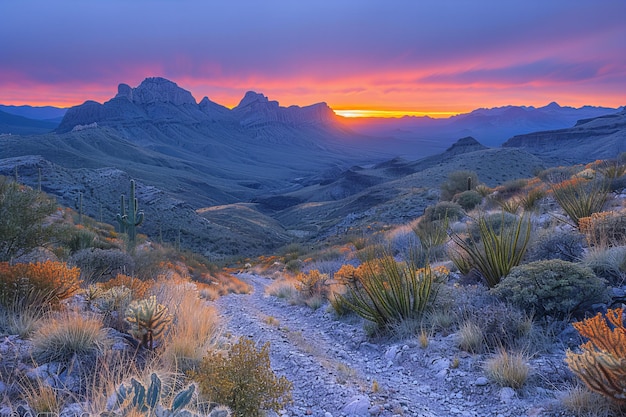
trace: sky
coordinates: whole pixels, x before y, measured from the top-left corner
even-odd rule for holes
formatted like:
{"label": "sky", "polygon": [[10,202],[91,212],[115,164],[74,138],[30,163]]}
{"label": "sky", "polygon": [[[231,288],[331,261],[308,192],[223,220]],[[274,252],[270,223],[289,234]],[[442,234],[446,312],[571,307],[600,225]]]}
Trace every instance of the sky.
{"label": "sky", "polygon": [[0,100],[1,104],[70,107],[91,99],[102,103],[115,96],[119,82],[136,88],[146,77],[159,76],[175,82],[200,101],[204,97],[228,107],[235,107],[248,90],[257,91],[285,106],[325,102],[340,114],[396,116],[400,114],[446,116],[476,109],[512,105],[544,106],[551,102],[577,107],[588,105],[615,107],[626,105],[626,1],[622,0],[376,0],[55,0],[0,0]]}

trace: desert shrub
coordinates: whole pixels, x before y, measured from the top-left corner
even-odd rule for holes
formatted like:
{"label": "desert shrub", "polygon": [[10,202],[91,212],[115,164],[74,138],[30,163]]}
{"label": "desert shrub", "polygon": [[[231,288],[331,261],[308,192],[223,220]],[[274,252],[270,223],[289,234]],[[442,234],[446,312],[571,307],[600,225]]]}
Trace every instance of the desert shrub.
{"label": "desert shrub", "polygon": [[597,276],[606,279],[611,285],[618,286],[622,286],[626,277],[626,246],[604,248],[593,248],[587,251],[584,256],[582,262],[585,266],[589,267]]}
{"label": "desert shrub", "polygon": [[574,263],[560,260],[546,260],[533,262],[515,267],[492,291],[496,295],[523,309],[539,318],[550,316],[557,319],[562,319],[581,314],[590,309],[593,304],[607,302],[608,298],[606,283],[603,279],[596,277],[590,269]]}
{"label": "desert shrub", "polygon": [[527,358],[524,354],[516,352],[512,354],[503,349],[495,354],[485,362],[485,371],[488,377],[502,387],[510,387],[516,389],[521,388],[525,383],[530,372],[530,368],[527,362]]}
{"label": "desert shrub", "polygon": [[467,240],[454,232],[451,237],[457,247],[457,252],[450,252],[452,260],[459,269],[467,267],[468,261],[472,270],[478,271],[484,279],[486,284],[491,288],[497,285],[503,277],[507,275],[512,268],[520,263],[525,253],[531,232],[531,221],[521,216],[513,227],[505,227],[505,213],[502,212],[499,230],[494,228],[484,216],[479,217],[476,222],[479,229],[480,241],[471,238]]}
{"label": "desert shrub", "polygon": [[146,297],[148,292],[155,281],[143,281],[138,279],[138,278],[122,274],[118,274],[116,277],[104,282],[97,284],[97,287],[103,292],[115,287],[124,287],[129,289],[131,293],[131,297],[134,299],[141,299]]}
{"label": "desert shrub", "polygon": [[76,313],[64,313],[59,316],[51,317],[42,324],[32,337],[32,357],[39,364],[51,362],[69,362],[76,356],[86,358],[92,358],[103,350],[107,341],[106,335],[103,331],[102,322],[99,318],[92,316],[87,316]]}
{"label": "desert shrub", "polygon": [[338,295],[339,300],[361,317],[376,324],[380,330],[384,330],[401,321],[419,319],[434,296],[439,283],[443,275],[447,275],[447,270],[439,270],[433,271],[428,265],[424,268],[420,268],[415,260],[400,262],[388,254],[384,253],[382,257],[363,263],[355,275],[357,282],[353,283],[347,283],[346,295]]}
{"label": "desert shrub", "polygon": [[449,201],[458,193],[474,189],[478,184],[478,176],[476,172],[468,170],[452,171],[448,176],[448,180],[441,184],[441,200]]}
{"label": "desert shrub", "polygon": [[599,393],[617,403],[621,405],[626,404],[626,329],[624,323],[623,309],[609,309],[605,318],[599,313],[595,316],[573,324],[577,331],[584,337],[588,339],[581,347],[582,353],[578,354],[568,350],[566,354],[566,361],[573,372],[593,391]]}
{"label": "desert shrub", "polygon": [[320,273],[318,270],[312,270],[307,273],[301,273],[297,275],[296,280],[297,280],[296,289],[301,293],[303,297],[308,298],[319,296],[320,297],[326,297],[328,290],[328,285],[329,275]]}
{"label": "desert shrub", "polygon": [[50,261],[35,263],[10,265],[6,262],[0,263],[0,302],[4,307],[23,306],[34,306],[49,305],[53,307],[57,306],[60,301],[74,295],[79,289],[79,278],[80,272],[78,268],[70,268],[65,263]]}
{"label": "desert shrub", "polygon": [[131,256],[125,252],[116,249],[106,250],[94,248],[80,250],[75,253],[69,258],[68,263],[81,269],[81,276],[84,281],[92,283],[105,281],[114,277],[119,274],[133,274],[135,262]]}
{"label": "desert shrub", "polygon": [[578,227],[579,223],[579,219],[590,216],[594,213],[602,211],[608,195],[608,189],[607,184],[600,181],[591,181],[580,178],[575,178],[551,185],[552,194],[559,205],[571,220],[574,226]]}
{"label": "desert shrub", "polygon": [[579,230],[585,234],[589,246],[598,246],[602,247],[611,246],[617,246],[626,244],[626,214],[609,211],[593,213],[590,217],[579,218]]}
{"label": "desert shrub", "polygon": [[529,246],[526,257],[527,261],[533,261],[555,259],[560,259],[566,261],[573,262],[578,260],[582,257],[584,249],[584,236],[576,230],[559,230],[549,229],[537,234],[535,238]]}
{"label": "desert shrub", "polygon": [[559,166],[557,167],[551,167],[541,171],[537,173],[537,177],[539,177],[542,181],[547,182],[551,182],[553,183],[562,181],[566,179],[570,178],[577,173],[581,166]]}
{"label": "desert shrub", "polygon": [[259,349],[256,348],[254,342],[246,338],[240,338],[226,356],[219,352],[209,352],[202,361],[198,370],[191,373],[192,378],[198,382],[202,393],[213,401],[226,405],[232,409],[234,416],[243,417],[257,417],[262,416],[264,410],[277,412],[291,401],[291,393],[292,385],[284,376],[278,377],[272,372],[269,355],[270,346],[268,342]]}
{"label": "desert shrub", "polygon": [[44,219],[56,210],[56,203],[44,194],[0,176],[0,237],[0,261],[8,261],[14,257],[27,253],[32,249],[45,243],[50,238],[51,228],[44,225]]}
{"label": "desert shrub", "polygon": [[422,220],[428,222],[441,221],[446,219],[450,222],[456,221],[463,217],[465,213],[461,206],[457,203],[446,201],[442,201],[432,206],[428,206],[425,210]]}
{"label": "desert shrub", "polygon": [[425,251],[430,252],[447,242],[448,238],[447,230],[449,224],[447,219],[431,221],[426,221],[422,218],[413,228],[413,232],[417,236],[422,247]]}
{"label": "desert shrub", "polygon": [[497,190],[500,195],[506,196],[510,196],[517,193],[521,192],[528,183],[530,181],[527,179],[513,179],[505,182],[498,187],[497,186]]}
{"label": "desert shrub", "polygon": [[608,184],[609,191],[614,192],[618,192],[622,191],[626,189],[626,175],[624,175],[619,177],[615,178],[609,180],[609,186]]}
{"label": "desert shrub", "polygon": [[559,399],[564,408],[574,416],[587,417],[614,417],[620,415],[619,411],[614,403],[607,398],[595,392],[591,391],[585,386],[576,385],[569,387],[565,390],[560,392]]}
{"label": "desert shrub", "polygon": [[453,201],[460,205],[464,210],[468,211],[473,209],[482,202],[482,197],[477,191],[473,190],[468,190],[457,194],[454,196]]}

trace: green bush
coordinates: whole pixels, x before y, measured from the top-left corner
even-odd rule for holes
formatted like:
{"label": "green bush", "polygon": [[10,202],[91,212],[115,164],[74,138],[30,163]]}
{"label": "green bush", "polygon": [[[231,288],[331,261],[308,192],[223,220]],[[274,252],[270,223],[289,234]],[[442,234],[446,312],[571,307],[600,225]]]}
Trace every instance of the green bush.
{"label": "green bush", "polygon": [[488,287],[492,288],[498,284],[502,278],[508,274],[512,268],[520,263],[525,254],[531,231],[531,221],[521,216],[511,228],[505,226],[505,213],[502,211],[499,229],[494,228],[486,218],[482,216],[477,219],[476,223],[479,230],[480,240],[471,238],[467,240],[461,235],[453,233],[451,237],[458,249],[450,251],[450,255],[455,265],[462,271],[468,267],[479,272],[484,279]]}
{"label": "green bush", "polygon": [[609,298],[605,280],[597,277],[589,268],[570,262],[559,260],[548,260],[533,262],[515,267],[492,291],[497,296],[523,309],[539,318],[550,316],[556,319],[565,319],[573,316],[577,316],[589,310],[593,304],[607,302]]}
{"label": "green bush", "polygon": [[473,190],[467,190],[469,191],[464,191],[454,196],[454,202],[458,203],[464,210],[468,211],[473,209],[482,202],[482,196],[477,191]]}
{"label": "green bush", "polygon": [[474,189],[478,184],[478,176],[476,172],[468,170],[452,171],[448,176],[448,180],[441,184],[441,200],[448,201],[452,199],[458,193]]}
{"label": "green bush", "polygon": [[554,259],[559,259],[571,262],[577,261],[582,257],[584,249],[584,236],[576,230],[572,230],[558,231],[553,229],[549,229],[541,232],[530,244],[525,261],[534,261]]}
{"label": "green bush", "polygon": [[51,228],[43,224],[44,219],[55,211],[56,203],[44,194],[0,176],[0,261],[8,261],[16,256],[22,255],[49,240]]}
{"label": "green bush", "polygon": [[132,257],[128,254],[120,250],[107,250],[91,248],[81,250],[75,253],[69,258],[68,263],[77,266],[81,271],[81,278],[88,283],[101,282],[108,280],[115,277],[119,274],[133,275],[135,267],[135,263]]}
{"label": "green bush", "polygon": [[483,222],[490,228],[494,230],[509,230],[515,228],[519,221],[520,217],[513,213],[504,210],[500,212],[487,213],[480,216],[479,220],[469,223],[468,231],[472,240],[479,242],[481,239],[481,222]]}
{"label": "green bush", "polygon": [[241,417],[258,417],[264,415],[261,411],[272,410],[277,412],[291,401],[291,394],[292,384],[284,377],[277,378],[271,368],[268,342],[258,351],[253,341],[246,338],[240,338],[238,342],[233,345],[227,357],[218,352],[211,352],[203,359],[198,371],[192,372],[192,378],[199,383],[200,391],[212,401],[226,405],[231,408],[234,416]]}
{"label": "green bush", "polygon": [[460,205],[454,202],[443,201],[431,206],[427,207],[422,217],[422,221],[429,222],[445,220],[446,219],[451,222],[457,221],[465,215],[464,211]]}

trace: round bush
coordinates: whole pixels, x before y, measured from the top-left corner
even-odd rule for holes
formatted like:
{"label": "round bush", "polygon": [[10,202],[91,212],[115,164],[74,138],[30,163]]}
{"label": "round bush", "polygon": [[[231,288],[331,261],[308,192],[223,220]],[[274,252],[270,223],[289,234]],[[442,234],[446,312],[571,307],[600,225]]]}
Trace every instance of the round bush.
{"label": "round bush", "polygon": [[94,282],[99,282],[106,281],[120,274],[132,275],[135,268],[135,264],[133,258],[123,251],[114,249],[108,250],[93,248],[76,251],[69,259],[69,263],[78,267],[81,269],[81,275],[84,280]]}
{"label": "round bush", "polygon": [[424,213],[423,220],[429,222],[438,221],[446,219],[446,218],[451,222],[458,220],[463,217],[465,213],[460,205],[453,202],[443,201],[431,206],[427,207]]}
{"label": "round bush", "polygon": [[608,290],[605,280],[597,277],[589,268],[573,263],[556,259],[533,262],[515,267],[511,271],[492,291],[497,296],[533,314],[538,318],[550,316],[556,319],[563,319],[581,315],[590,309],[593,304],[609,302]]}
{"label": "round bush", "polygon": [[553,259],[560,259],[565,261],[574,262],[582,257],[584,250],[584,236],[577,231],[558,231],[551,229],[538,235],[537,237],[530,245],[526,256],[528,261],[535,261]]}
{"label": "round bush", "polygon": [[[514,227],[519,222],[519,218],[517,215],[504,211],[502,212],[497,212],[486,214],[483,218],[488,226],[497,234],[499,235],[501,229],[509,229]],[[480,229],[479,222],[474,221],[469,224],[468,231],[472,239],[476,242],[480,241]]]}
{"label": "round bush", "polygon": [[471,210],[482,202],[482,198],[481,194],[474,190],[470,190],[468,191],[464,191],[458,194],[454,197],[454,201],[458,203],[464,210]]}

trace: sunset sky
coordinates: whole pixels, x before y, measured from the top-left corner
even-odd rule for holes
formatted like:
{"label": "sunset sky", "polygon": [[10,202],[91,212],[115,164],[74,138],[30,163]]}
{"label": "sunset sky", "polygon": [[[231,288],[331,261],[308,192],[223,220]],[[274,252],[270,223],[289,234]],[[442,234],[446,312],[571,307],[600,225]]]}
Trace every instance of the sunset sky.
{"label": "sunset sky", "polygon": [[354,0],[236,0],[232,1],[158,0],[24,0],[0,2],[0,104],[74,106],[88,100],[103,102],[115,96],[119,82],[136,87],[145,77],[162,76],[191,91],[198,102],[203,97],[233,108],[248,90],[260,92],[283,105],[308,105],[325,100],[334,110],[385,111],[384,115],[410,114],[451,115],[482,107],[494,107],[508,104],[542,106],[552,101],[568,106],[597,105],[612,107],[626,105],[626,0],[561,0],[539,1],[517,0],[407,0],[382,1]]}

